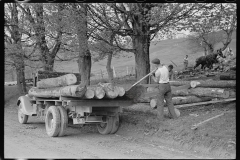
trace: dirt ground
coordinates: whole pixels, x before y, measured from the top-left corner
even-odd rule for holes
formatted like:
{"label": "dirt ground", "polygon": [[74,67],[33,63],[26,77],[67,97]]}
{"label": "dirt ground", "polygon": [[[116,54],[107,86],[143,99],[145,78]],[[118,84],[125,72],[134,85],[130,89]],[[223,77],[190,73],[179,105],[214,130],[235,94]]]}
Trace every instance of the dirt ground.
{"label": "dirt ground", "polygon": [[[77,125],[68,126],[67,131],[67,136],[63,137],[48,137],[46,133],[44,121],[31,116],[25,125],[19,123],[17,117],[17,108],[16,103],[19,95],[16,91],[16,86],[5,87],[5,102],[4,125],[4,157],[7,158],[123,158],[159,159],[179,159],[226,158],[236,158],[236,107],[235,102],[222,104],[218,104],[203,106],[190,107],[180,110],[181,116],[176,120],[171,119],[165,115],[165,120],[161,122],[157,121],[156,116],[156,110],[151,110],[148,104],[137,104],[124,108],[120,118],[121,125],[116,134],[110,135],[102,135],[98,133],[95,125],[86,125],[82,127]],[[222,113],[227,112],[222,116],[217,118],[201,126],[196,130],[191,130],[192,125]]]}

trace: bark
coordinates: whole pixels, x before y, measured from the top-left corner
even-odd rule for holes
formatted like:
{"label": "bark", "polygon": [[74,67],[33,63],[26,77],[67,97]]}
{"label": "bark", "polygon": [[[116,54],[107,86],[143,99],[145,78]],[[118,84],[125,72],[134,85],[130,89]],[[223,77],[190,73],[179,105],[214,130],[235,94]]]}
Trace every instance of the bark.
{"label": "bark", "polygon": [[50,88],[59,87],[72,85],[76,84],[77,80],[77,77],[73,74],[67,74],[59,77],[53,78],[44,79],[38,82],[37,81],[37,86],[39,89]]}
{"label": "bark", "polygon": [[111,68],[112,54],[114,53],[110,52],[112,53],[108,53],[107,60],[107,64],[106,68],[108,75],[109,83],[113,83],[113,69]]}
{"label": "bark", "polygon": [[81,84],[84,85],[90,85],[90,81],[91,65],[91,54],[88,47],[87,27],[87,4],[79,4],[82,6],[79,8],[77,8],[76,4],[73,4],[74,15],[75,23],[77,30],[77,34],[79,45],[79,56],[78,63],[79,71],[81,75]]}
{"label": "bark", "polygon": [[[147,19],[148,14],[150,14],[151,6],[150,8],[147,4],[141,3],[143,4],[133,4],[130,8],[130,10],[134,10],[140,14],[134,14],[131,18],[132,27],[133,35],[131,36],[133,45],[135,58],[135,64],[136,74],[137,80],[139,80],[150,72],[150,62],[149,57],[150,37],[150,27],[149,22]],[[146,79],[141,82],[143,84],[147,84],[149,80],[150,79]]]}
{"label": "bark", "polygon": [[220,80],[236,80],[236,74],[227,73],[229,74],[224,74],[220,75]]}
{"label": "bark", "polygon": [[193,89],[188,89],[190,90],[185,89],[174,91],[171,93],[175,96],[187,96],[192,95],[200,97],[206,97],[223,98],[228,98],[229,96],[229,91],[223,90],[225,89],[215,88],[191,88]]}
{"label": "bark", "polygon": [[[172,100],[173,104],[176,105],[187,104],[201,102],[211,101],[213,99],[210,97],[200,97],[192,96],[189,96],[185,97],[173,97]],[[150,106],[154,108],[155,106],[156,108],[157,103],[157,99],[155,98],[154,98],[150,100]],[[165,106],[166,108],[166,104],[165,102]]]}
{"label": "bark", "polygon": [[60,87],[44,89],[39,89],[35,87],[31,88],[28,93],[30,96],[41,97],[49,98],[56,97],[64,96],[75,97],[79,97],[84,98],[85,93],[87,89],[86,86],[78,85],[74,85],[70,86]]}
{"label": "bark", "polygon": [[[45,71],[38,71],[37,74],[38,80],[46,79],[49,78],[53,78],[61,76],[68,74],[70,73],[67,72],[59,72]],[[70,74],[74,74],[77,78],[77,84],[79,84],[81,80],[81,77],[79,73],[72,73]]]}
{"label": "bark", "polygon": [[[134,55],[135,53],[135,62],[136,74],[137,80],[139,80],[150,72],[150,67],[149,52],[150,42],[150,38],[149,36],[139,35],[135,37],[133,37],[133,47],[136,49]],[[140,83],[145,84],[147,84],[149,80],[150,79],[145,79]],[[145,34],[145,33],[140,32],[140,33]],[[141,30],[139,27],[138,30]]]}
{"label": "bark", "polygon": [[13,62],[14,60],[16,70],[17,78],[17,85],[20,92],[21,93],[25,93],[27,92],[25,80],[25,66],[23,54],[24,54],[22,48],[21,40],[21,36],[22,36],[19,30],[19,26],[18,13],[17,6],[16,4],[12,4],[12,8],[11,12],[12,16],[12,23],[14,24],[12,27],[12,32],[10,32],[11,36],[11,37],[13,40],[13,44],[16,44],[15,47],[16,52],[14,57],[13,58]]}
{"label": "bark", "polygon": [[235,88],[236,86],[236,81],[232,80],[234,81],[226,81],[222,80],[224,81],[191,81],[191,86],[192,88],[199,87],[204,87],[204,88],[206,87],[209,88],[207,87],[212,88]]}
{"label": "bark", "polygon": [[45,31],[44,19],[44,15],[43,4],[39,4],[41,3],[37,4],[34,4],[34,8],[36,15],[36,21],[35,23],[33,19],[30,21],[33,26],[34,29],[37,34],[36,35],[37,44],[38,44],[41,54],[41,60],[43,64],[43,69],[47,71],[53,71],[54,64],[54,60],[56,55],[59,50],[61,45],[62,31],[61,20],[62,22],[62,10],[64,9],[63,4],[57,4],[58,6],[58,13],[59,17],[57,19],[58,22],[56,30],[57,32],[57,36],[52,50],[50,51],[47,45],[47,42],[45,37],[46,29]]}

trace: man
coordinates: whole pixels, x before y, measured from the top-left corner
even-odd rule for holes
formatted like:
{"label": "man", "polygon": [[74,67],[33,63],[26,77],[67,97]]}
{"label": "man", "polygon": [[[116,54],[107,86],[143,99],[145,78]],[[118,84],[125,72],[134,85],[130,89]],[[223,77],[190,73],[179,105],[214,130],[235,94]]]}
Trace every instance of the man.
{"label": "man", "polygon": [[169,73],[169,78],[172,82],[173,78],[173,74],[174,76],[173,69],[173,65],[169,65],[168,67]]}
{"label": "man", "polygon": [[186,55],[186,57],[184,59],[184,70],[186,70],[188,66],[188,55]]}
{"label": "man", "polygon": [[171,87],[169,81],[169,72],[167,67],[160,64],[160,60],[159,59],[155,59],[151,61],[155,66],[157,69],[155,73],[151,75],[153,80],[158,83],[159,83],[158,90],[159,88],[159,92],[157,96],[157,104],[158,116],[159,120],[163,120],[164,116],[164,98],[165,100],[170,114],[173,118],[177,118],[177,116],[175,112],[174,107],[172,100]]}

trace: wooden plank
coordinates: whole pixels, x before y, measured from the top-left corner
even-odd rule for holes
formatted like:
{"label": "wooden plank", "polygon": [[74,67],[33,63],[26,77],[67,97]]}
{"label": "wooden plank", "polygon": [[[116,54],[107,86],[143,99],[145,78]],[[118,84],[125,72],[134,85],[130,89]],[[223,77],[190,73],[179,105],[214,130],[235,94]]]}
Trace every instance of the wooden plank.
{"label": "wooden plank", "polygon": [[173,106],[176,108],[181,108],[194,106],[208,104],[218,103],[227,102],[234,101],[237,99],[235,98],[229,98],[231,99],[226,99],[222,100],[212,101],[202,102],[189,104],[177,105]]}

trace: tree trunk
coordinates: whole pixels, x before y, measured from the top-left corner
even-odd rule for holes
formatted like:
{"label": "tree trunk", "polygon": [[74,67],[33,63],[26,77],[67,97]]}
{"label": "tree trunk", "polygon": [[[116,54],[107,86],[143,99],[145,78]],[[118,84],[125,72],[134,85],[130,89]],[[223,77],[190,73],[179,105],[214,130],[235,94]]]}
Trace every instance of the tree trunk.
{"label": "tree trunk", "polygon": [[77,4],[72,4],[72,5],[74,12],[74,17],[77,33],[79,45],[79,56],[78,63],[79,71],[81,75],[81,84],[86,86],[90,85],[90,81],[91,65],[91,54],[88,47],[87,24],[87,4],[82,3],[80,8],[77,7]]}
{"label": "tree trunk", "polygon": [[114,53],[108,53],[107,62],[107,66],[106,67],[108,75],[109,83],[113,83],[113,69],[111,68],[112,54]]}
{"label": "tree trunk", "polygon": [[236,81],[232,80],[233,81],[223,81],[225,80],[219,81],[203,81],[199,80],[201,81],[191,81],[191,87],[193,88],[197,87],[201,87],[208,88],[208,87],[213,88],[236,88]]}
{"label": "tree trunk", "polygon": [[191,89],[185,89],[173,91],[172,94],[174,96],[188,96],[192,95],[200,97],[206,97],[223,98],[228,98],[230,93],[228,92],[230,91],[225,91],[224,89],[216,88],[193,88]]}
{"label": "tree trunk", "polygon": [[28,93],[30,96],[41,97],[49,98],[56,97],[64,96],[75,97],[82,97],[82,99],[85,95],[85,93],[87,90],[86,86],[78,85],[74,85],[70,86],[60,87],[44,89],[39,89],[35,87],[31,88]]}
{"label": "tree trunk", "polygon": [[67,74],[59,77],[53,78],[44,79],[40,81],[37,82],[37,87],[41,89],[48,88],[60,87],[65,86],[73,85],[77,83],[77,77],[73,74]]}
{"label": "tree trunk", "polygon": [[[187,104],[201,102],[211,101],[213,99],[210,97],[200,97],[192,96],[189,96],[185,97],[173,97],[172,100],[173,104],[176,105]],[[157,100],[158,99],[154,98],[150,100],[150,105],[151,107],[155,107],[157,102]],[[166,107],[166,104],[165,105]]]}
{"label": "tree trunk", "polygon": [[[67,72],[59,72],[45,71],[39,71],[37,72],[38,74],[38,80],[40,80],[50,78],[54,78],[66,75],[67,74],[71,74]],[[73,74],[77,77],[77,83],[79,84],[81,80],[81,77],[79,73],[70,73]]]}
{"label": "tree trunk", "polygon": [[105,97],[108,98],[114,99],[114,98],[118,97],[119,93],[119,91],[118,87],[113,85],[114,84],[108,83],[103,83],[105,84],[99,83],[100,86],[103,87],[103,88],[105,92]]}
{"label": "tree trunk", "polygon": [[233,74],[229,73],[227,74],[221,74],[220,76],[220,80],[236,80],[236,74]]}
{"label": "tree trunk", "polygon": [[[137,80],[139,80],[150,72],[150,67],[149,52],[150,42],[150,38],[149,36],[139,35],[140,36],[133,37],[133,46],[135,50],[135,62],[136,74]],[[145,78],[141,83],[143,84],[147,84],[149,80],[149,79]],[[142,34],[144,34],[143,32]]]}
{"label": "tree trunk", "polygon": [[20,92],[25,94],[27,92],[26,88],[25,77],[25,66],[24,59],[23,55],[24,55],[21,42],[21,37],[22,35],[19,30],[18,13],[17,6],[18,5],[14,4],[12,6],[12,23],[13,23],[11,36],[13,40],[13,42],[16,46],[15,51],[16,49],[16,54],[13,59],[14,62],[16,67],[17,81],[17,85]]}

